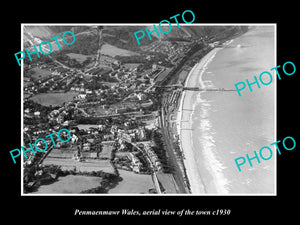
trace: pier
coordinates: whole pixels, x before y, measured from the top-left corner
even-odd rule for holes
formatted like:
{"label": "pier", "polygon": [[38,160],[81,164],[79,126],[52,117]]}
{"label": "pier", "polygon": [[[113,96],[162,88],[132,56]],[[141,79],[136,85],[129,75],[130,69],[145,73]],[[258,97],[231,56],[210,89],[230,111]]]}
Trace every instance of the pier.
{"label": "pier", "polygon": [[169,89],[171,90],[180,89],[182,91],[186,90],[193,91],[237,91],[234,89],[216,88],[208,88],[192,87],[184,87],[184,86],[180,84],[176,84],[174,85],[169,85],[161,86],[157,86],[157,88]]}
{"label": "pier", "polygon": [[236,91],[235,89],[231,89],[217,88],[208,88],[192,87],[184,87],[181,89],[185,90],[198,91]]}

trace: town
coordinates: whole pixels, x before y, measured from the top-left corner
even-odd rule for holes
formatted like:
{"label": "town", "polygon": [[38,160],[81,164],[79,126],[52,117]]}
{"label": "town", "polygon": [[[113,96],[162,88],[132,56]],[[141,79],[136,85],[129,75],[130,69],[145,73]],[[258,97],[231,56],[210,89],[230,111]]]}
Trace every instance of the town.
{"label": "town", "polygon": [[[43,55],[39,58],[33,56],[32,61],[24,58],[23,77],[23,143],[32,143],[36,140],[61,129],[68,129],[71,134],[71,140],[67,142],[56,142],[54,147],[51,140],[47,140],[48,150],[44,152],[38,152],[34,155],[28,152],[27,158],[23,158],[23,193],[104,193],[113,194],[118,193],[157,194],[170,193],[189,193],[189,185],[183,162],[184,155],[178,146],[179,141],[176,126],[177,103],[182,91],[178,86],[182,85],[194,64],[216,45],[221,45],[227,38],[221,33],[209,36],[181,38],[155,41],[140,47],[138,51],[129,50],[114,46],[108,42],[114,40],[119,30],[101,26],[91,26],[71,30],[76,34],[76,43],[64,47],[57,52],[54,48],[51,55]],[[35,29],[25,26],[25,34],[24,47],[39,43],[43,40],[33,35]],[[235,27],[230,27],[228,36],[237,35],[241,31]],[[126,40],[118,37],[118,46],[123,45]]]}

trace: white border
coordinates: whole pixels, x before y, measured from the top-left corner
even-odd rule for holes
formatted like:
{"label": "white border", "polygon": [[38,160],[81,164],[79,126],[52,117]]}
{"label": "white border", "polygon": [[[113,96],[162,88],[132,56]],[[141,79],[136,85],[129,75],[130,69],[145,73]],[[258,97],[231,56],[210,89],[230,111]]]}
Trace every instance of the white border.
{"label": "white border", "polygon": [[[258,194],[254,193],[240,194],[181,194],[183,193],[177,194],[58,194],[47,194],[49,193],[41,194],[36,194],[32,193],[24,194],[23,185],[23,155],[21,158],[21,163],[20,167],[21,171],[21,196],[99,196],[153,196],[151,197],[158,196],[277,196],[277,154],[273,154],[275,155],[274,162],[275,170],[274,189],[274,193],[268,194]],[[154,23],[21,23],[21,51],[23,51],[23,36],[24,26],[92,26],[96,25],[111,26],[150,26]],[[274,26],[274,66],[278,65],[277,64],[277,23],[197,23],[187,24],[183,23],[179,26],[244,26]],[[24,138],[23,133],[23,81],[23,60],[21,63],[21,143],[22,147]],[[274,92],[275,90],[274,118],[275,122],[274,131],[274,142],[278,141],[277,140],[277,79],[273,79],[275,80],[274,86],[275,84]],[[176,23],[171,23],[172,25],[176,25]],[[165,26],[168,24],[163,24],[161,25]]]}

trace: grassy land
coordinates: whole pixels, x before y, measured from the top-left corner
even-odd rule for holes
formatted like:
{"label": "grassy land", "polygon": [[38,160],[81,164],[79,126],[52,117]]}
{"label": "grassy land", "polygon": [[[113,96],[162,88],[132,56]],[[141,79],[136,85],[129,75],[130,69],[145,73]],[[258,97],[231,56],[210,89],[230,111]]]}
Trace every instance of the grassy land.
{"label": "grassy land", "polygon": [[47,70],[41,69],[37,67],[33,68],[29,71],[33,71],[33,74],[31,76],[34,81],[39,79],[43,79],[42,80],[47,78],[51,76],[52,76],[51,72]]}
{"label": "grassy land", "polygon": [[72,175],[68,175],[64,177],[59,177],[57,181],[51,184],[47,185],[43,185],[39,187],[37,192],[34,192],[34,194],[49,194],[54,193],[52,194],[59,193],[79,193],[82,191],[97,187],[99,186],[101,181],[102,181],[102,178],[98,177],[93,177],[77,175],[76,176]]}
{"label": "grassy land", "polygon": [[109,44],[104,44],[101,48],[101,53],[107,55],[109,55],[113,57],[117,55],[123,56],[127,56],[138,55],[137,53],[127,50],[119,48]]}
{"label": "grassy land", "polygon": [[123,170],[119,170],[120,177],[124,178],[123,179],[116,187],[109,190],[109,194],[122,194],[131,193],[136,194],[143,193],[147,194],[149,189],[154,187],[152,180],[151,175],[147,175],[135,174],[135,173]]}
{"label": "grassy land", "polygon": [[79,62],[81,63],[87,59],[87,57],[90,57],[87,55],[85,55],[73,53],[67,53],[69,54],[65,54],[68,56],[73,59],[74,59]]}
{"label": "grassy land", "polygon": [[32,97],[30,99],[42,105],[47,106],[51,105],[54,106],[61,105],[65,102],[68,102],[73,100],[73,97],[77,95],[77,93],[72,92],[68,92],[66,93],[42,93],[35,95]]}

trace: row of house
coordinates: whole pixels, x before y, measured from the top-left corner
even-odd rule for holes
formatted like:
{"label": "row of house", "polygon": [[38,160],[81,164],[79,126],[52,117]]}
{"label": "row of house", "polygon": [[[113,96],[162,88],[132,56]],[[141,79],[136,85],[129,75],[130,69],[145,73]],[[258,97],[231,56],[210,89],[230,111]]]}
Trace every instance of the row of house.
{"label": "row of house", "polygon": [[146,152],[150,159],[152,163],[152,165],[154,165],[156,167],[157,171],[161,171],[162,169],[162,165],[157,155],[153,150],[149,144],[145,144],[144,147],[145,152]]}

